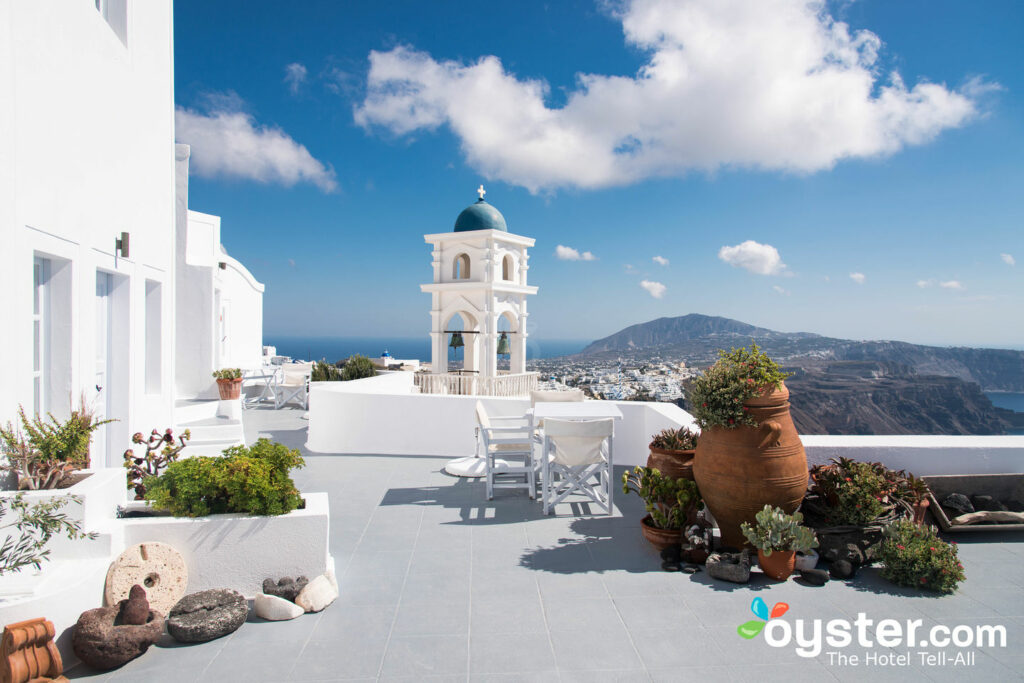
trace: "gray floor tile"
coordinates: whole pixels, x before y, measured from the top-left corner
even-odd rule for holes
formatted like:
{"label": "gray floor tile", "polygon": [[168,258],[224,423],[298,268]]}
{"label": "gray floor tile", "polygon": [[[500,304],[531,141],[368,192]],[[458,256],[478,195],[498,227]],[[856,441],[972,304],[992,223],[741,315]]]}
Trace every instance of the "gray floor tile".
{"label": "gray floor tile", "polygon": [[345,638],[309,642],[295,663],[290,675],[292,681],[316,681],[333,680],[341,678],[356,678],[377,677],[387,644],[387,636],[367,635],[356,634]]}
{"label": "gray floor tile", "polygon": [[679,629],[691,626],[698,627],[700,622],[681,597],[675,596],[639,596],[637,597],[618,597],[614,599],[615,606],[623,622],[630,631],[657,629]]}
{"label": "gray floor tile", "polygon": [[468,651],[468,637],[434,636],[393,636],[389,642],[381,672],[382,676],[418,676],[460,674],[465,675],[467,671]]}
{"label": "gray floor tile", "polygon": [[609,670],[642,668],[642,663],[624,627],[620,625],[615,626],[596,625],[584,631],[561,631],[550,633],[557,663],[560,670]]}
{"label": "gray floor tile", "polygon": [[442,635],[463,636],[468,635],[470,620],[468,599],[455,600],[409,601],[404,600],[400,603],[392,632],[393,636],[428,635]]}
{"label": "gray floor tile", "polygon": [[576,598],[548,597],[543,599],[544,613],[550,631],[582,631],[595,626],[618,625],[622,622],[612,601],[609,597]]}
{"label": "gray floor tile", "polygon": [[630,630],[630,635],[644,665],[649,669],[676,667],[680,670],[685,670],[691,665],[708,662],[722,662],[729,661],[722,657],[722,652],[711,633],[696,625],[689,628],[679,629]]}
{"label": "gray floor tile", "polygon": [[474,632],[470,639],[470,674],[525,672],[548,672],[556,670],[555,660],[547,633],[479,634]]}
{"label": "gray floor tile", "polygon": [[517,598],[502,597],[500,591],[496,591],[495,596],[473,597],[471,604],[471,621],[473,634],[486,634],[537,633],[547,631],[545,617],[538,593]]}

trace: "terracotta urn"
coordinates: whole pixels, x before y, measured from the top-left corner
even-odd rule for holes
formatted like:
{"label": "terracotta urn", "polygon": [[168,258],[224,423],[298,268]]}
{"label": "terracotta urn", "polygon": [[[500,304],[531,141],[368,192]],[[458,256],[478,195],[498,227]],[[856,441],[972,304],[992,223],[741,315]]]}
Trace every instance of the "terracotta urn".
{"label": "terracotta urn", "polygon": [[649,446],[650,452],[646,467],[659,470],[662,475],[675,479],[682,478],[693,480],[693,462],[695,455],[695,450],[676,450],[657,448],[653,444]]}
{"label": "terracotta urn", "polygon": [[242,379],[216,379],[217,383],[219,394],[221,400],[231,400],[240,398]]}
{"label": "terracotta urn", "polygon": [[763,551],[758,549],[758,561],[762,571],[766,575],[774,579],[781,581],[787,580],[794,570],[796,555],[796,551],[785,551],[775,550],[769,555],[765,555]]}
{"label": "terracotta urn", "polygon": [[734,428],[712,426],[703,430],[696,450],[693,467],[694,477],[704,500],[718,524],[724,546],[742,548],[749,545],[740,530],[740,523],[756,524],[755,515],[766,505],[775,506],[790,514],[798,508],[807,488],[808,470],[805,452],[790,415],[789,392],[783,383],[779,389],[744,402],[751,416],[758,422],[758,426],[741,425]]}

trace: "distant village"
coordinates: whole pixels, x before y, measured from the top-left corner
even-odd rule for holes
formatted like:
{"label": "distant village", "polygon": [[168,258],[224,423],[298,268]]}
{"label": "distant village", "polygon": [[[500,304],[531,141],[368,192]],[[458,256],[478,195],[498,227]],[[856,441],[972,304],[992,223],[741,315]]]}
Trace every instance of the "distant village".
{"label": "distant village", "polygon": [[699,369],[687,367],[685,362],[660,359],[635,360],[629,359],[610,360],[580,357],[531,360],[527,369],[540,372],[541,388],[580,388],[591,398],[606,400],[636,400],[666,402],[676,402],[682,400],[684,383],[700,374]]}

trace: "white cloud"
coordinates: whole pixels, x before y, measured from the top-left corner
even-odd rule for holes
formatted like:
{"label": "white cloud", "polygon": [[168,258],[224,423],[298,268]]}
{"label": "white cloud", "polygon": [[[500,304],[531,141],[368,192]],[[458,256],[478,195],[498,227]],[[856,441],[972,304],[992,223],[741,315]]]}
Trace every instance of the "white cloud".
{"label": "white cloud", "polygon": [[409,45],[371,52],[365,99],[354,107],[355,122],[368,129],[377,126],[397,135],[448,126],[460,141],[467,162],[486,177],[520,185],[534,192],[562,187],[595,188],[629,184],[653,177],[680,176],[692,170],[711,172],[722,167],[806,173],[829,169],[841,160],[892,155],[906,146],[925,144],[947,129],[961,126],[979,114],[979,98],[1000,86],[975,79],[956,90],[923,79],[908,88],[897,72],[884,73],[877,57],[882,38],[867,30],[854,30],[831,16],[825,0],[622,0],[615,18],[621,22],[626,43],[643,54],[646,61],[633,76],[579,73],[563,107],[550,106],[550,84],[507,71],[498,56],[482,56],[472,63],[438,59]]}
{"label": "white cloud", "polygon": [[961,282],[954,280],[950,280],[948,281],[940,282],[939,286],[946,289],[962,290],[966,288],[964,286]]}
{"label": "white cloud", "polygon": [[669,266],[669,259],[666,258],[659,255],[655,255],[657,256],[652,257],[652,261],[659,265],[664,266]]}
{"label": "white cloud", "polygon": [[561,260],[576,261],[592,261],[597,259],[591,252],[587,251],[581,252],[574,248],[562,245],[557,245],[555,252],[556,257]]}
{"label": "white cloud", "polygon": [[752,240],[748,240],[736,246],[724,246],[720,249],[717,257],[735,267],[741,267],[753,273],[763,275],[779,275],[785,270],[786,266],[781,260],[778,250],[773,246],[756,242]]}
{"label": "white cloud", "polygon": [[291,63],[285,66],[285,74],[284,81],[288,86],[292,94],[297,94],[300,88],[306,80],[308,72],[306,67],[300,63]]}
{"label": "white cloud", "polygon": [[665,285],[659,282],[646,280],[642,280],[639,285],[648,292],[654,298],[659,299],[663,297],[667,289]]}
{"label": "white cloud", "polygon": [[789,296],[791,292],[778,285],[773,285],[772,289],[776,292],[782,295]]}
{"label": "white cloud", "polygon": [[858,284],[862,284],[865,282],[866,278],[865,274],[858,272],[853,272],[848,275],[854,282]]}
{"label": "white cloud", "polygon": [[1015,266],[1015,261],[1014,257],[1010,254],[1006,253],[1002,253],[1001,258],[1003,262],[1012,267]]}
{"label": "white cloud", "polygon": [[237,108],[240,102],[235,95],[232,106],[215,106],[220,99],[206,99],[212,103],[206,113],[178,106],[175,113],[175,140],[191,145],[190,171],[200,177],[222,177],[248,179],[263,183],[274,183],[290,187],[300,182],[310,182],[325,192],[333,192],[337,187],[335,172],[331,167],[313,157],[305,146],[297,142],[280,128],[258,124],[251,115]]}

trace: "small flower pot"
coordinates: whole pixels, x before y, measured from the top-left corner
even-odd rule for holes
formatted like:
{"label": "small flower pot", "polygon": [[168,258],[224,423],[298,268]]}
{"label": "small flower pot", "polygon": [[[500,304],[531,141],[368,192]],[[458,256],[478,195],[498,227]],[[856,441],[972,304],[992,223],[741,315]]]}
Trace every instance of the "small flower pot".
{"label": "small flower pot", "polygon": [[798,571],[803,570],[815,569],[817,565],[819,558],[818,552],[812,549],[805,553],[801,552],[796,553],[794,569]]}
{"label": "small flower pot", "polygon": [[240,398],[241,390],[241,386],[243,381],[240,377],[239,379],[216,379],[219,395],[221,400],[232,400]]}
{"label": "small flower pot", "polygon": [[653,524],[651,516],[648,515],[642,519],[641,526],[641,531],[644,538],[660,551],[666,548],[681,545],[682,537],[682,529],[669,530],[657,528]]}
{"label": "small flower pot", "polygon": [[794,572],[796,551],[773,551],[770,555],[766,555],[759,548],[758,553],[758,561],[762,571],[766,575],[776,580],[783,581],[787,579]]}

